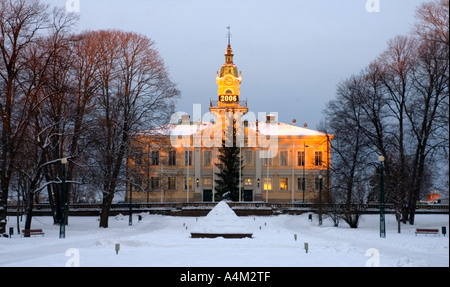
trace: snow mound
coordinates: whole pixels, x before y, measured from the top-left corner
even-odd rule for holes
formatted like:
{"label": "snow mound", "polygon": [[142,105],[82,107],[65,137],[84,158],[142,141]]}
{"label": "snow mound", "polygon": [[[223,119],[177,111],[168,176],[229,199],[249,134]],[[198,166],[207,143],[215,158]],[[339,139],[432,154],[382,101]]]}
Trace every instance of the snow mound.
{"label": "snow mound", "polygon": [[234,235],[246,235],[244,237],[251,237],[252,234],[247,226],[243,222],[228,205],[225,201],[220,201],[207,215],[207,216],[199,220],[199,223],[192,229],[191,233],[192,237],[215,237],[222,236],[226,238],[228,237],[237,238],[242,238],[239,236],[231,236]]}

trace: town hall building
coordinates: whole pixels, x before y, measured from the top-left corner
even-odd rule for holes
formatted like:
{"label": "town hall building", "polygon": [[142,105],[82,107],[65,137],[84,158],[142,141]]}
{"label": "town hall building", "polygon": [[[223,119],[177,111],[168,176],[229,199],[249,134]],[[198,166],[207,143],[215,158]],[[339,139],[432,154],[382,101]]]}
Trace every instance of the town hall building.
{"label": "town hall building", "polygon": [[[170,124],[148,131],[143,131],[136,136],[132,144],[132,151],[127,160],[127,187],[126,200],[132,198],[132,202],[210,202],[215,200],[215,181],[218,171],[218,149],[221,145],[230,146],[234,144],[240,147],[240,151],[242,166],[240,174],[240,201],[287,202],[315,202],[320,192],[330,193],[331,180],[330,175],[330,141],[334,136],[295,125],[295,121],[291,124],[279,122],[276,114],[255,114],[249,111],[246,101],[241,100],[240,89],[242,74],[232,60],[234,56],[229,39],[225,55],[225,62],[217,73],[216,80],[218,87],[217,100],[211,101],[208,115],[199,118],[184,114],[174,114]],[[233,133],[235,141],[230,140]]]}

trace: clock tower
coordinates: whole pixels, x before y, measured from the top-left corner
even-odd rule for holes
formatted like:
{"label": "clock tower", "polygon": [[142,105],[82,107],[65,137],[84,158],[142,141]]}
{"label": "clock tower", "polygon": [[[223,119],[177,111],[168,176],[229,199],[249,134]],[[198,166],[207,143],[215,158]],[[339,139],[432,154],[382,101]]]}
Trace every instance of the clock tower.
{"label": "clock tower", "polygon": [[[242,81],[242,72],[238,73],[237,66],[233,63],[233,59],[234,55],[232,50],[230,40],[231,36],[230,32],[229,30],[228,34],[228,44],[225,55],[225,62],[222,66],[219,73],[217,71],[216,81],[218,85],[218,103],[216,107],[211,104],[210,109],[211,112],[217,112],[223,116],[225,112],[238,112],[244,114],[248,111],[247,106],[240,106],[240,90],[240,85]],[[226,28],[230,30],[230,26]]]}

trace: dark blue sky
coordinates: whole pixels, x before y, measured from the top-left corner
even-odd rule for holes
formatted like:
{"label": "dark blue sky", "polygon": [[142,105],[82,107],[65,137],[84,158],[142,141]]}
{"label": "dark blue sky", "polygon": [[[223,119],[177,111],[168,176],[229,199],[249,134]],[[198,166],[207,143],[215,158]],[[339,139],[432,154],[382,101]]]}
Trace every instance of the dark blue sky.
{"label": "dark blue sky", "polygon": [[[208,111],[210,99],[217,100],[216,72],[225,61],[224,56],[227,43],[227,26],[231,26],[232,39],[231,43],[235,55],[234,62],[242,72],[241,99],[248,100],[249,109],[254,112],[278,112],[279,120],[290,124],[295,117],[298,125],[308,122],[308,127],[314,129],[323,117],[322,112],[327,102],[334,97],[337,83],[362,70],[385,49],[388,40],[399,34],[406,34],[411,30],[416,9],[423,0],[378,0],[380,11],[369,13],[366,9],[366,3],[377,0],[282,0],[278,1],[256,0],[230,0],[226,1],[204,0],[193,1],[187,0],[131,0],[127,1],[97,0],[69,0],[80,2],[80,30],[113,28],[141,33],[153,39],[170,72],[172,80],[177,84],[182,93],[182,97],[177,106],[177,110],[192,114],[193,104],[201,104],[203,113]],[[67,0],[44,0],[52,5],[65,6]]]}

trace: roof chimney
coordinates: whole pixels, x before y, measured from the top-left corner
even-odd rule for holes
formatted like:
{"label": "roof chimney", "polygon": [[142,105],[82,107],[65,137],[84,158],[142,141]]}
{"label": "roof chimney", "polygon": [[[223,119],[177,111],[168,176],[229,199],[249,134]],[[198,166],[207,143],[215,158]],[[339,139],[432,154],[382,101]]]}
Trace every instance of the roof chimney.
{"label": "roof chimney", "polygon": [[267,115],[266,119],[266,123],[274,123],[276,122],[275,115],[271,114]]}
{"label": "roof chimney", "polygon": [[184,114],[184,116],[183,114],[181,118],[182,120],[182,124],[186,124],[184,125],[190,124],[190,115],[186,114]]}

